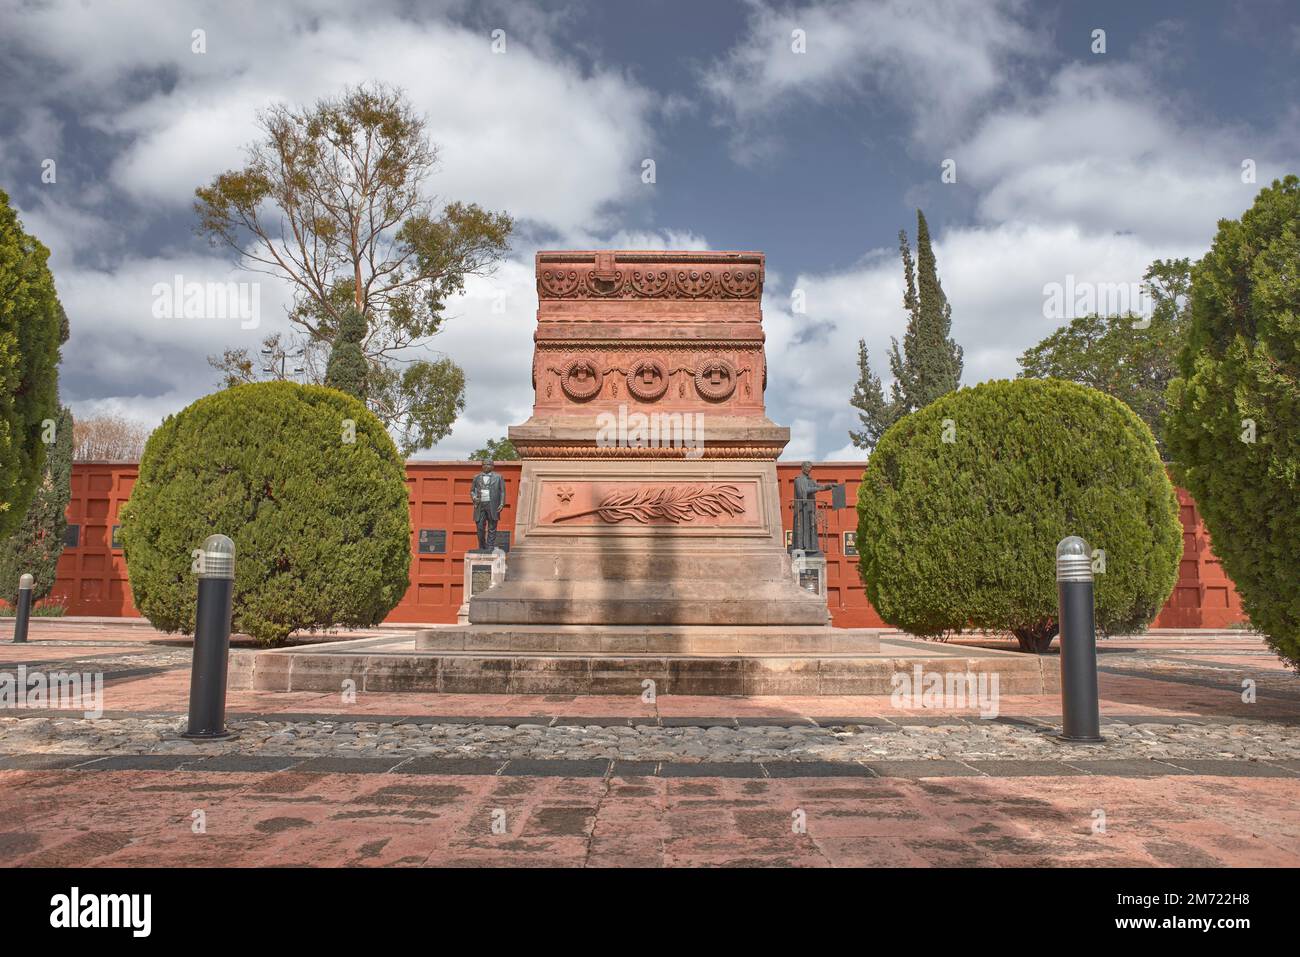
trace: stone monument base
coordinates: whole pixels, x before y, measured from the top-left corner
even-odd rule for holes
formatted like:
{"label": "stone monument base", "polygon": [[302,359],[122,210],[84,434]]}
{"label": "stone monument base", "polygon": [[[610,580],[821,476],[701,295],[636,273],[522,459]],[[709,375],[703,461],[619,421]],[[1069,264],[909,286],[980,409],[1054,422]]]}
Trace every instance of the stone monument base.
{"label": "stone monument base", "polygon": [[807,554],[796,551],[792,556],[792,570],[794,579],[800,588],[817,595],[825,602],[827,596],[826,571],[828,563],[824,554]]}
{"label": "stone monument base", "polygon": [[474,550],[466,553],[464,557],[464,576],[463,595],[465,600],[459,608],[457,618],[459,624],[467,624],[470,598],[504,582],[506,575],[507,561],[505,552],[499,548],[488,551]]}
{"label": "stone monument base", "polygon": [[[775,461],[679,460],[659,461],[525,460],[522,467],[515,544],[511,551],[509,573],[501,584],[473,595],[467,619],[475,624],[622,625],[665,625],[830,627],[825,597],[798,587],[784,546]],[[600,503],[675,491],[710,499],[698,513],[688,512],[672,521],[652,511],[638,515],[635,504],[617,509],[607,519],[598,513]],[[727,432],[717,425],[711,434],[739,441],[752,432],[766,438],[775,427],[756,426]],[[540,427],[513,427],[510,435],[525,443]]]}

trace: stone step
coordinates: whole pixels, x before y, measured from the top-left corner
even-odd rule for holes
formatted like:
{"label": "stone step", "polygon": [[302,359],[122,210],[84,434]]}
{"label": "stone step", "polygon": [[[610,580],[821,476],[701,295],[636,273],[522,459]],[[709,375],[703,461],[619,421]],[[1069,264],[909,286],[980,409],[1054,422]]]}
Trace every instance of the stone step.
{"label": "stone step", "polygon": [[486,600],[475,599],[469,606],[469,622],[480,624],[580,624],[592,626],[617,625],[755,625],[759,624],[805,626],[829,623],[829,616],[823,599],[813,604],[806,601],[765,598],[760,600],[728,599],[683,600],[668,598],[609,597],[588,599],[516,597],[497,596]]}
{"label": "stone step", "polygon": [[776,549],[656,552],[643,549],[621,550],[625,547],[613,541],[607,549],[572,551],[546,550],[519,545],[509,555],[508,578],[512,581],[529,581],[618,582],[638,580],[654,582],[704,582],[742,578],[756,583],[785,581],[792,579],[788,556]]}
{"label": "stone step", "polygon": [[515,625],[471,625],[433,628],[416,632],[415,647],[419,651],[445,651],[545,653],[550,652],[601,654],[636,653],[659,654],[752,654],[879,653],[881,629],[843,629],[824,627],[629,626]]}
{"label": "stone step", "polygon": [[477,624],[516,624],[641,625],[824,626],[830,621],[824,598],[799,588],[791,579],[766,583],[737,578],[727,581],[682,580],[672,583],[642,580],[602,581],[554,581],[518,580],[508,577],[505,582],[475,596],[469,604],[469,622]]}
{"label": "stone step", "polygon": [[305,691],[338,692],[345,681],[354,681],[358,691],[514,694],[642,695],[652,686],[655,694],[772,696],[777,695],[889,695],[894,689],[894,676],[920,666],[928,672],[961,675],[953,680],[968,681],[997,674],[999,694],[1041,694],[1059,691],[1059,668],[1056,658],[987,651],[965,656],[887,654],[747,655],[622,654],[618,655],[441,652],[373,653],[309,646],[297,649],[264,651],[234,650],[231,657],[229,688],[276,692]]}

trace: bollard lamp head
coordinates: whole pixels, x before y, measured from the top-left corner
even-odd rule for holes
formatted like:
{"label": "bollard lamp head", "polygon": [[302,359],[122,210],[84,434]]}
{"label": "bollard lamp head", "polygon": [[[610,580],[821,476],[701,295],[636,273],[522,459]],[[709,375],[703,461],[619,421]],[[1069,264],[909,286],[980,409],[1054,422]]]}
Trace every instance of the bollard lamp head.
{"label": "bollard lamp head", "polygon": [[1057,582],[1089,582],[1093,581],[1091,552],[1086,541],[1080,536],[1068,536],[1059,542],[1056,551]]}
{"label": "bollard lamp head", "polygon": [[230,537],[219,534],[212,534],[205,539],[202,548],[202,563],[198,578],[203,579],[234,579],[235,544]]}

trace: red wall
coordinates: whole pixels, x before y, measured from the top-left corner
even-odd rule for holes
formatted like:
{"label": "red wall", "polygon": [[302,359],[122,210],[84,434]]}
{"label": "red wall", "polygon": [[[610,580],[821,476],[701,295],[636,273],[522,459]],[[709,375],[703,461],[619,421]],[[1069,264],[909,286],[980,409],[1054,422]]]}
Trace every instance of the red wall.
{"label": "red wall", "polygon": [[[398,622],[453,622],[463,598],[463,554],[477,542],[468,488],[480,465],[466,462],[409,462],[407,468],[412,525],[411,587],[387,620]],[[71,498],[68,522],[78,527],[79,543],[63,551],[52,596],[66,601],[68,614],[135,618],[122,550],[111,548],[111,534],[120,506],[128,499],[138,471],[134,463],[74,463]],[[1189,494],[1178,489],[1184,533],[1184,553],[1176,589],[1155,622],[1156,627],[1222,627],[1245,620],[1235,590],[1210,549],[1209,538]],[[867,602],[854,557],[844,555],[844,532],[856,532],[856,498],[862,463],[817,463],[813,475],[820,481],[845,482],[848,507],[842,510],[825,509],[828,535],[823,544],[828,560],[828,603],[834,625],[842,627],[880,626],[884,624]],[[518,493],[519,463],[500,463],[497,467],[506,483],[506,503],[498,529],[513,534]],[[799,470],[798,463],[777,464],[784,526],[790,528],[793,481]],[[416,541],[421,528],[447,531],[445,553],[419,553]],[[828,506],[829,492],[818,496]]]}

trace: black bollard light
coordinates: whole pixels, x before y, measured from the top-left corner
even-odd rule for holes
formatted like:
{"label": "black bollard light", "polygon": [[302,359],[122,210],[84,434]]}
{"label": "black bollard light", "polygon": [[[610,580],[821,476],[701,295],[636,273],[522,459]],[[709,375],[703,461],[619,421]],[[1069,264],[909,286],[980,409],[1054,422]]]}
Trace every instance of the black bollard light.
{"label": "black bollard light", "polygon": [[1063,723],[1060,739],[1068,742],[1093,743],[1101,742],[1094,614],[1094,589],[1091,554],[1085,539],[1070,535],[1058,544],[1056,554]]}
{"label": "black bollard light", "polygon": [[15,626],[13,643],[26,643],[31,610],[34,580],[32,574],[24,574],[20,576],[17,603],[15,611]]}
{"label": "black bollard light", "polygon": [[213,534],[204,541],[199,559],[198,590],[189,708],[188,730],[181,736],[194,739],[219,739],[231,736],[224,725],[228,659],[233,594],[235,545],[226,535]]}

